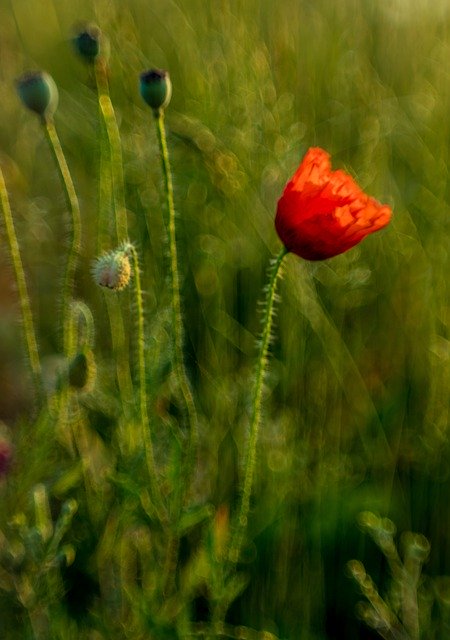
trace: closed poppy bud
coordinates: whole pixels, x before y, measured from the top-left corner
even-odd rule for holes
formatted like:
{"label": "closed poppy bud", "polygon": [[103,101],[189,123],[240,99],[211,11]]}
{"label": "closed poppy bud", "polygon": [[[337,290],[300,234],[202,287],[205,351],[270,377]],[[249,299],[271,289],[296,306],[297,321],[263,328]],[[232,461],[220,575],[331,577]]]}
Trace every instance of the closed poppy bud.
{"label": "closed poppy bud", "polygon": [[45,118],[51,118],[56,110],[58,102],[58,92],[57,87],[52,77],[47,73],[43,71],[37,71],[35,72],[27,72],[18,79],[16,84],[18,93],[21,100],[25,106],[39,115]]}
{"label": "closed poppy bud", "polygon": [[172,87],[168,71],[154,69],[142,73],[140,77],[140,92],[143,99],[150,107],[156,111],[163,109],[169,104],[172,92]]}
{"label": "closed poppy bud", "polygon": [[108,51],[107,52],[108,47],[107,42],[102,32],[98,26],[92,23],[89,23],[79,28],[73,40],[73,44],[77,53],[87,62],[91,64],[94,63],[97,58],[102,55],[107,57]]}
{"label": "closed poppy bud", "polygon": [[91,349],[85,349],[75,355],[69,365],[68,376],[69,385],[74,388],[80,391],[87,391],[92,388],[96,373],[96,368],[94,358]]}
{"label": "closed poppy bud", "polygon": [[361,190],[351,176],[340,170],[332,171],[328,153],[319,148],[309,148],[293,177],[287,184],[278,204],[275,224],[278,235],[288,251],[308,260],[323,260],[344,252],[356,245],[368,235],[387,225],[391,217],[391,207],[382,205]]}
{"label": "closed poppy bud", "polygon": [[129,244],[125,243],[123,246],[116,250],[105,254],[97,258],[93,266],[92,272],[94,280],[99,286],[107,288],[114,291],[120,291],[126,288],[130,280],[131,274],[131,266],[129,254]]}

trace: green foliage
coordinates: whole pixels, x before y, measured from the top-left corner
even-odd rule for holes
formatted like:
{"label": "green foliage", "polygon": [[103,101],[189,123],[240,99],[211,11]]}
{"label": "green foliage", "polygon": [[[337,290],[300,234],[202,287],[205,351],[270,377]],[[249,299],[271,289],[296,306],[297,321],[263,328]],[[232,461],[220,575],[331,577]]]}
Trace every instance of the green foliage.
{"label": "green foliage", "polygon": [[[427,568],[434,601],[422,600],[421,639],[445,637],[449,629],[450,526],[448,457],[449,337],[449,188],[448,184],[450,15],[445,1],[319,0],[312,2],[255,0],[95,1],[33,0],[0,5],[0,158],[20,248],[10,260],[10,241],[0,218],[0,417],[9,427],[14,461],[0,485],[0,636],[8,638],[108,639],[225,638],[323,640],[336,637],[373,638],[355,616],[356,594],[344,570],[349,559],[359,557],[383,596],[390,591],[377,553],[355,525],[360,511],[386,513],[404,530],[419,531],[432,543]],[[244,544],[236,571],[227,577],[223,571],[243,478],[254,361],[260,328],[258,312],[270,257],[280,250],[273,223],[277,200],[307,147],[320,144],[333,154],[333,165],[350,171],[369,194],[394,206],[393,224],[351,251],[324,263],[310,264],[289,256],[285,259],[257,453],[257,463]],[[169,70],[174,92],[164,118],[172,170],[186,372],[197,405],[198,441],[192,483],[183,484],[190,445],[189,414],[175,367],[164,190],[153,116],[139,94],[139,74],[150,67]],[[21,107],[13,82],[29,68],[45,69],[57,83],[61,100],[54,119],[79,201],[82,227],[81,251],[69,265],[63,307],[61,299],[71,231],[62,188],[39,122]],[[115,250],[128,236],[139,254],[142,313],[137,316],[136,274],[125,291],[102,293],[90,275],[97,254]],[[85,65],[74,55],[71,29],[80,16],[98,25],[111,47],[108,63]],[[31,306],[38,348],[27,349],[17,326],[19,305],[12,285],[24,266],[29,300],[23,328],[29,332]],[[67,297],[83,301],[87,327],[71,316]],[[28,371],[42,378],[46,395],[35,397]],[[152,433],[154,471],[143,435]],[[224,621],[212,617],[224,602],[230,605]],[[61,327],[70,335],[64,356]],[[79,509],[68,518],[66,510],[75,500]]]}
{"label": "green foliage", "polygon": [[421,638],[442,638],[448,633],[448,608],[445,595],[448,578],[433,580],[421,574],[423,564],[427,561],[430,551],[430,544],[423,535],[409,532],[404,533],[401,538],[401,553],[395,540],[396,528],[392,521],[386,518],[380,518],[370,512],[360,513],[360,524],[372,538],[382,552],[389,568],[390,578],[386,593],[382,598],[372,579],[366,572],[363,564],[355,559],[348,563],[349,572],[357,583],[368,602],[359,602],[358,611],[363,620],[377,631],[379,635],[387,640],[417,640]]}

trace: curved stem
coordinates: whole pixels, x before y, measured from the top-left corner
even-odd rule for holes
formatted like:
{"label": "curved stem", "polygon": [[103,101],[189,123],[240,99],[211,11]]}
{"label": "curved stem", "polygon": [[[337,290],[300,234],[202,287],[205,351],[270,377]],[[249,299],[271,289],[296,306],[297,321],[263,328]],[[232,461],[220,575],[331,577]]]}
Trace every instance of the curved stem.
{"label": "curved stem", "polygon": [[43,118],[43,125],[50,148],[52,152],[58,169],[65,193],[67,204],[71,217],[71,238],[64,279],[62,300],[63,314],[63,337],[64,353],[66,357],[73,355],[74,343],[72,328],[70,303],[73,294],[75,273],[77,260],[81,245],[81,221],[79,204],[75,189],[67,163],[53,121]]}
{"label": "curved stem", "polygon": [[[77,300],[72,302],[70,310],[71,314],[71,319],[75,328],[76,326],[77,343],[76,347],[85,346],[93,347],[95,331],[94,321],[92,313],[89,307],[82,300]],[[80,319],[84,320],[84,330],[81,329],[80,323]]]}
{"label": "curved stem", "polygon": [[172,320],[174,336],[174,373],[185,404],[190,430],[190,436],[189,447],[186,458],[186,472],[185,493],[187,493],[195,462],[195,454],[198,444],[198,419],[192,392],[185,367],[183,351],[184,333],[181,304],[176,235],[175,212],[172,179],[164,123],[164,111],[160,109],[154,112],[164,180],[167,208],[167,212],[165,221],[169,244]]}
{"label": "curved stem", "polygon": [[14,270],[20,303],[24,335],[28,354],[28,358],[35,389],[38,395],[42,392],[42,388],[41,367],[30,301],[27,288],[25,275],[21,258],[19,246],[16,234],[9,200],[3,173],[0,166],[0,201],[5,223],[5,228]]}
{"label": "curved stem", "polygon": [[241,492],[240,502],[236,525],[230,544],[228,556],[228,561],[233,567],[238,561],[246,529],[255,470],[257,444],[262,413],[261,409],[265,376],[268,364],[268,351],[271,339],[272,326],[274,315],[277,283],[281,272],[282,262],[288,251],[284,246],[271,266],[265,302],[263,309],[263,330],[259,347],[259,352],[253,391],[252,410],[244,473],[244,480]]}

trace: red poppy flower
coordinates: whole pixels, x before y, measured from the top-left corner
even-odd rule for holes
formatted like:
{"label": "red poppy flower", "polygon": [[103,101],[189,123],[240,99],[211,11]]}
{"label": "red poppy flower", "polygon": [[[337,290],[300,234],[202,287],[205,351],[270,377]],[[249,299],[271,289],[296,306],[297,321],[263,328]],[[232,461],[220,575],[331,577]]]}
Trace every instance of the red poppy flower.
{"label": "red poppy flower", "polygon": [[391,209],[365,194],[357,185],[351,176],[340,170],[332,171],[329,154],[320,148],[310,148],[292,178],[287,184],[278,204],[275,225],[278,234],[288,251],[294,253],[307,260],[323,260],[344,252],[357,244],[367,236],[388,224],[391,216]]}

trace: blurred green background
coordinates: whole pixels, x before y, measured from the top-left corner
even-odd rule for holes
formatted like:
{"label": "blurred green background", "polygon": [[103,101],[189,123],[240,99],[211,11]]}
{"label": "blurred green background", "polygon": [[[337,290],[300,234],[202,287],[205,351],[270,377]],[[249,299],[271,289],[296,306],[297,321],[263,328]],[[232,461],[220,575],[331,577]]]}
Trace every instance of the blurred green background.
{"label": "blurred green background", "polygon": [[[166,277],[163,257],[160,167],[151,114],[138,95],[138,73],[153,66],[170,70],[174,92],[166,119],[175,186],[187,338],[187,360],[201,415],[201,451],[197,482],[198,501],[233,507],[244,447],[251,374],[260,319],[257,311],[271,255],[280,249],[273,222],[278,198],[307,148],[318,144],[332,153],[334,166],[348,170],[368,193],[394,208],[393,223],[346,254],[322,263],[306,263],[289,255],[281,287],[265,417],[261,434],[257,481],[246,552],[251,583],[229,611],[229,621],[268,631],[287,639],[376,638],[356,618],[355,605],[360,597],[344,567],[350,558],[361,558],[382,587],[387,572],[382,556],[358,528],[357,514],[366,509],[391,517],[400,530],[421,531],[432,543],[427,575],[450,575],[450,480],[448,430],[450,365],[448,276],[449,272],[450,2],[429,0],[117,0],[100,1],[2,0],[0,4],[0,156],[11,199],[42,350],[49,372],[60,347],[57,319],[67,223],[60,184],[36,118],[20,106],[13,80],[27,69],[46,69],[59,85],[60,103],[55,119],[80,198],[83,221],[83,249],[77,277],[77,293],[93,310],[97,331],[96,353],[100,372],[109,370],[111,348],[104,299],[91,280],[90,269],[96,253],[98,170],[98,116],[94,86],[88,70],[74,55],[69,39],[77,19],[95,20],[111,41],[110,85],[122,138],[130,238],[141,252],[148,322],[157,336]],[[16,500],[38,480],[52,481],[45,450],[26,448],[19,433],[30,401],[8,247],[0,227],[0,415],[17,441]],[[431,637],[445,638],[448,629],[436,627]],[[199,596],[196,615],[202,621],[204,603]],[[72,614],[82,619],[89,600]],[[438,606],[449,607],[447,593]]]}

